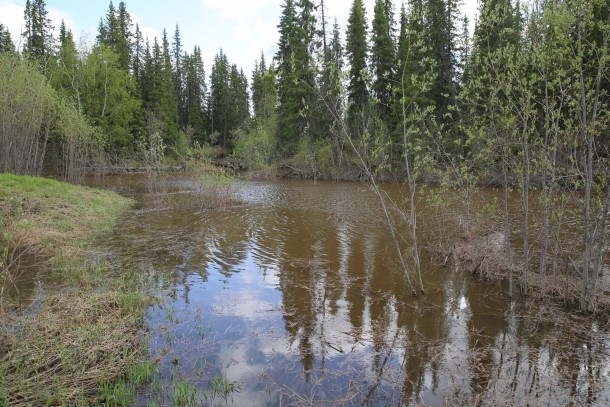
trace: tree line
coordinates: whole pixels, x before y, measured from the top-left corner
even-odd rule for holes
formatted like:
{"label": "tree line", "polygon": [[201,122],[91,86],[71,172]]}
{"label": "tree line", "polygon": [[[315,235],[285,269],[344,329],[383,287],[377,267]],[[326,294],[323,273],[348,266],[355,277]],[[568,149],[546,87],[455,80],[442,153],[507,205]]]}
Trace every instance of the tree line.
{"label": "tree line", "polygon": [[[514,277],[522,291],[529,292],[531,284],[544,293],[549,271],[559,268],[558,258],[581,279],[581,307],[593,310],[607,248],[606,216],[610,202],[609,182],[610,14],[606,0],[536,0],[525,5],[509,0],[482,0],[472,36],[467,18],[460,14],[460,0],[412,0],[397,9],[392,0],[376,0],[374,9],[366,11],[362,0],[353,0],[345,31],[328,16],[324,0],[284,0],[279,18],[277,54],[255,61],[251,79],[220,50],[214,59],[209,77],[205,72],[200,47],[184,51],[178,25],[171,40],[165,31],[160,39],[147,39],[132,21],[123,1],[116,9],[111,1],[93,45],[78,44],[62,22],[57,40],[43,0],[26,1],[22,50],[16,50],[8,30],[0,24],[0,85],[9,97],[0,102],[4,127],[0,136],[2,170],[40,171],[47,157],[54,158],[65,173],[97,158],[118,162],[132,156],[149,161],[189,156],[195,147],[214,148],[217,154],[234,156],[241,166],[256,170],[279,163],[312,178],[331,173],[357,174],[375,184],[380,179],[404,179],[409,187],[408,209],[404,211],[414,248],[412,257],[418,262],[415,196],[421,179],[432,179],[461,191],[468,215],[473,189],[488,182],[504,189],[503,229],[506,236],[518,234],[521,250],[510,275],[511,289]],[[566,200],[578,211],[577,230],[581,260],[562,256],[561,230],[566,224]],[[516,190],[520,195],[520,209],[516,214],[508,208],[508,196]],[[542,206],[542,219],[532,220],[531,203]],[[462,225],[468,235],[472,227],[467,215]],[[31,115],[27,123],[15,118]],[[36,86],[34,93],[22,91]]]}

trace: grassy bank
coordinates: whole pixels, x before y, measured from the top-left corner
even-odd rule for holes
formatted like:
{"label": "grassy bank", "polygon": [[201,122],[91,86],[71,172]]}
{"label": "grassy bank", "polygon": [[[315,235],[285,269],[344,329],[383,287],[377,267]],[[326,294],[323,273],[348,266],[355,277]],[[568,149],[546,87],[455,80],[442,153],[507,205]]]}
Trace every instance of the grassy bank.
{"label": "grassy bank", "polygon": [[[113,395],[122,391],[108,392],[108,388],[140,362],[142,346],[140,329],[145,311],[151,300],[139,286],[135,274],[126,272],[112,274],[107,264],[92,259],[93,245],[97,236],[111,230],[119,216],[130,207],[131,201],[111,192],[76,186],[47,179],[0,174],[0,243],[1,255],[0,282],[3,291],[14,282],[14,274],[20,272],[17,259],[29,255],[37,255],[44,259],[50,273],[54,273],[60,283],[36,313],[7,312],[5,307],[0,308],[0,405],[72,405],[113,404]],[[7,300],[3,294],[0,300],[5,306]]]}

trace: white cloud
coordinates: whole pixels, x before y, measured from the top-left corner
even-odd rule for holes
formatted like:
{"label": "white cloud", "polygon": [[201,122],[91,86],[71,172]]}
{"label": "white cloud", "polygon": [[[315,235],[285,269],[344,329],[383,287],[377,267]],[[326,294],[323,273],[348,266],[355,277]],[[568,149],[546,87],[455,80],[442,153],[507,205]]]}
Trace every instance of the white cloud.
{"label": "white cloud", "polygon": [[257,14],[261,10],[279,4],[279,2],[275,0],[204,0],[204,6],[218,12],[220,16],[228,20],[243,22],[247,21]]}
{"label": "white cloud", "polygon": [[[18,47],[20,47],[23,41],[21,35],[24,29],[24,6],[23,2],[16,3],[12,0],[0,0],[0,22],[9,29],[11,37]],[[60,24],[63,19],[66,25],[73,33],[78,34],[79,27],[70,14],[62,10],[56,8],[48,7],[48,15],[55,29],[55,36],[58,35]]]}
{"label": "white cloud", "polygon": [[63,20],[67,28],[72,31],[73,34],[77,35],[80,29],[79,25],[75,22],[73,17],[68,13],[62,10],[54,8],[48,8],[48,15],[55,29],[55,33],[58,34],[62,19]]}
{"label": "white cloud", "polygon": [[0,0],[0,21],[9,31],[13,40],[18,46],[21,41],[21,35],[24,23],[24,7],[22,4],[18,4],[10,0]]}
{"label": "white cloud", "polygon": [[[162,37],[162,32],[160,32],[156,29],[142,24],[141,20],[134,14],[130,14],[133,24],[133,28],[135,32],[135,25],[138,24],[140,30],[145,41],[146,41],[147,37],[150,42],[151,46],[154,42],[155,37],[161,45]],[[171,36],[172,34],[168,32],[168,40],[171,44]]]}

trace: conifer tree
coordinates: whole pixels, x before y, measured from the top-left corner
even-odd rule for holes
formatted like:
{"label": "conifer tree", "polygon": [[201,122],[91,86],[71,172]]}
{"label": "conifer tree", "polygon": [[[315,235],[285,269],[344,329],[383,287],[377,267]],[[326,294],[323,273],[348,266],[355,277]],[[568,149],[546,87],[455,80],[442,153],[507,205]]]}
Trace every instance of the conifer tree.
{"label": "conifer tree", "polygon": [[298,141],[305,137],[312,137],[311,133],[315,131],[314,119],[317,113],[316,105],[317,107],[316,99],[318,96],[317,87],[315,79],[316,74],[315,69],[314,57],[316,38],[316,23],[315,8],[312,0],[299,0],[298,3],[299,12],[298,17],[299,24],[296,33],[297,37],[295,50],[296,68],[297,92],[296,96],[297,100],[299,112],[296,129],[296,136]]}
{"label": "conifer tree", "polygon": [[9,30],[0,23],[0,52],[15,52],[15,46],[11,38],[11,36]]}
{"label": "conifer tree", "polygon": [[172,45],[173,67],[173,75],[175,94],[177,101],[177,112],[176,121],[179,126],[183,127],[185,123],[185,112],[183,90],[184,75],[182,63],[183,57],[182,43],[178,24],[176,24]]}
{"label": "conifer tree", "polygon": [[382,120],[387,121],[390,117],[392,110],[393,81],[394,75],[393,71],[395,63],[394,59],[395,51],[395,47],[393,39],[391,35],[390,25],[387,19],[390,12],[386,10],[386,6],[383,0],[376,0],[374,12],[374,17],[372,25],[371,70],[374,75],[371,91],[378,104],[377,110]]}
{"label": "conifer tree", "polygon": [[454,0],[427,0],[424,10],[424,15],[425,27],[427,38],[426,45],[428,52],[429,60],[427,70],[434,73],[434,79],[429,90],[428,95],[434,105],[437,119],[441,122],[447,122],[448,118],[444,116],[449,110],[451,103],[451,96],[456,94],[453,82],[456,62],[454,53],[452,22],[450,15],[449,8]]}
{"label": "conifer tree", "polygon": [[205,72],[200,48],[196,46],[193,51],[192,55],[184,54],[182,66],[185,72],[184,102],[185,114],[185,124],[193,129],[193,137],[198,141],[203,142],[206,128],[206,108],[205,104],[207,96],[207,92]]}
{"label": "conifer tree", "polygon": [[278,85],[278,139],[280,152],[285,155],[289,154],[294,151],[296,145],[297,135],[297,123],[300,110],[298,96],[299,92],[298,88],[297,61],[295,55],[297,44],[298,36],[296,28],[298,24],[295,6],[293,0],[286,0],[282,6],[282,13],[278,27],[280,36],[278,46],[278,50],[275,56],[277,63]]}
{"label": "conifer tree", "polygon": [[218,140],[218,144],[226,150],[230,147],[230,134],[231,127],[230,118],[230,114],[232,107],[230,104],[231,100],[230,95],[230,66],[226,55],[221,49],[215,57],[210,78],[210,91],[208,104],[210,112],[209,130],[211,134],[217,134]]}
{"label": "conifer tree", "polygon": [[362,0],[354,0],[349,17],[346,38],[346,56],[350,67],[348,89],[348,122],[351,130],[357,137],[363,129],[357,125],[357,121],[365,112],[367,108],[369,100],[369,93],[367,85],[368,74],[367,69],[367,59],[368,51],[366,14]]}
{"label": "conifer tree", "polygon": [[101,19],[98,29],[97,42],[110,48],[118,55],[119,66],[127,73],[132,63],[132,39],[133,35],[131,31],[133,23],[130,16],[126,9],[126,3],[120,2],[118,11],[114,6],[111,0],[105,19]]}
{"label": "conifer tree", "polygon": [[326,68],[328,71],[328,82],[324,88],[324,94],[326,98],[331,115],[328,122],[328,130],[333,148],[335,161],[339,166],[342,163],[343,143],[341,129],[343,125],[343,93],[344,93],[342,81],[343,63],[343,48],[340,37],[340,28],[335,18],[333,27],[333,31],[329,49],[329,60]]}
{"label": "conifer tree", "polygon": [[139,24],[136,23],[133,46],[132,65],[132,70],[134,78],[139,87],[141,92],[142,84],[142,79],[144,71],[145,55],[146,49],[146,45],[144,41],[142,33],[139,28]]}
{"label": "conifer tree", "polygon": [[237,64],[232,64],[230,74],[230,86],[229,90],[230,94],[230,109],[230,131],[238,128],[245,129],[249,120],[249,109],[248,86],[247,79],[242,69],[238,69]]}
{"label": "conifer tree", "polygon": [[257,62],[253,74],[252,87],[251,85],[255,125],[264,127],[268,129],[271,128],[272,134],[275,128],[275,124],[277,104],[277,91],[275,70],[273,64],[267,68],[263,53],[261,55],[261,61]]}
{"label": "conifer tree", "polygon": [[57,60],[56,71],[52,76],[52,85],[63,93],[72,97],[77,103],[79,110],[81,106],[78,79],[79,62],[75,43],[72,32],[66,28],[63,19],[60,26],[59,41],[59,47],[57,55]]}
{"label": "conifer tree", "polygon": [[174,77],[170,47],[166,31],[163,29],[162,44],[162,65],[158,71],[160,73],[159,84],[160,90],[159,109],[157,113],[160,115],[159,119],[163,122],[168,144],[174,143],[178,135],[178,125],[176,121],[178,109],[178,104],[175,90]]}
{"label": "conifer tree", "polygon": [[48,16],[48,12],[46,8],[46,4],[44,0],[27,0],[24,13],[25,25],[25,30],[23,34],[25,38],[24,52],[38,61],[40,67],[45,74],[48,60],[53,54],[53,28],[52,23]]}
{"label": "conifer tree", "polygon": [[119,35],[117,39],[116,50],[119,56],[119,63],[122,69],[128,72],[131,65],[132,55],[133,36],[132,29],[133,25],[131,17],[127,11],[125,2],[121,1],[119,4],[117,19],[118,19],[118,31]]}

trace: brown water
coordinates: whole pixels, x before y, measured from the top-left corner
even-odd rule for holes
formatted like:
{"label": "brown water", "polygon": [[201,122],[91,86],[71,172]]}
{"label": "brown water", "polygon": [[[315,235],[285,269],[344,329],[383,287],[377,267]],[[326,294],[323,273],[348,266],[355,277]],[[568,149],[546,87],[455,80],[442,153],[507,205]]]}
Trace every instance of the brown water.
{"label": "brown water", "polygon": [[[405,285],[387,230],[378,215],[377,201],[360,183],[290,181],[238,182],[230,188],[241,203],[222,210],[206,209],[206,196],[196,182],[178,176],[155,181],[146,176],[124,176],[99,179],[97,184],[137,198],[137,208],[123,220],[116,234],[103,245],[117,267],[135,269],[164,300],[147,314],[151,356],[157,359],[161,375],[141,391],[140,404],[178,405],[189,398],[203,405],[267,406],[290,405],[575,405],[609,405],[610,343],[605,328],[585,318],[574,328],[535,319],[531,315],[562,313],[554,308],[527,311],[522,304],[507,300],[503,285],[485,283],[467,273],[456,273],[422,258],[426,296],[413,298]],[[423,204],[419,229],[430,238],[439,235],[439,215]],[[389,186],[389,192],[398,198],[400,188]]]}

